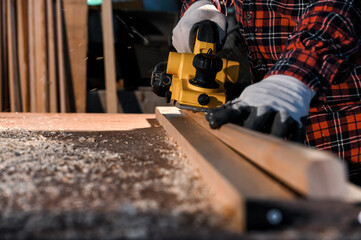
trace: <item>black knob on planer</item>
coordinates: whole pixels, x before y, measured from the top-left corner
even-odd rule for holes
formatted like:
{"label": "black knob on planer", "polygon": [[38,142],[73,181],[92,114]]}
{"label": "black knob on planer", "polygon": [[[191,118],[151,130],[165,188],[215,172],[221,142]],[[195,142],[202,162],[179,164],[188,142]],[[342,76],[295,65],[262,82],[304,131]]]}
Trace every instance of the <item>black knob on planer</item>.
{"label": "black knob on planer", "polygon": [[151,85],[154,93],[159,96],[164,97],[166,97],[167,101],[167,103],[170,98],[169,95],[170,94],[169,90],[172,82],[172,75],[166,73],[167,66],[167,62],[162,62],[158,64],[157,64],[154,69],[151,76]]}
{"label": "black knob on planer", "polygon": [[194,78],[190,80],[189,79],[190,84],[194,85],[198,87],[212,89],[216,89],[220,86],[215,82],[216,75],[221,69],[222,71],[223,63],[223,62],[221,58],[215,55],[212,55],[210,50],[208,53],[201,53],[196,55],[193,60],[193,65],[196,69],[196,74]]}

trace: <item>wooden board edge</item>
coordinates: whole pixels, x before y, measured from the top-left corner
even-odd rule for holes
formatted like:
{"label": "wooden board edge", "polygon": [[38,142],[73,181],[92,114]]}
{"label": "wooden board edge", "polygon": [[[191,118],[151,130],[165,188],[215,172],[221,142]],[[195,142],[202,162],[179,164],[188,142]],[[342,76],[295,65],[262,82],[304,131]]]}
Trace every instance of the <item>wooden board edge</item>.
{"label": "wooden board edge", "polygon": [[230,220],[230,230],[238,232],[243,232],[245,229],[245,213],[244,204],[242,197],[234,187],[210,165],[207,162],[202,156],[197,153],[197,151],[167,119],[165,115],[168,114],[178,114],[181,112],[168,108],[167,109],[158,107],[156,109],[156,118],[158,121],[168,133],[168,134],[174,138],[177,143],[182,149],[187,156],[194,156],[191,160],[196,163],[202,177],[206,182],[210,189],[212,195],[214,195],[214,200],[218,212],[223,216],[227,216]]}
{"label": "wooden board edge", "polygon": [[315,150],[312,150],[297,144],[288,143],[280,139],[245,129],[233,124],[227,124],[216,130],[211,129],[203,114],[187,110],[181,110],[189,116],[210,133],[249,159],[258,166],[296,191],[310,199],[329,199],[338,200],[343,199],[346,193],[346,184],[347,182],[346,171],[342,163],[331,154]]}

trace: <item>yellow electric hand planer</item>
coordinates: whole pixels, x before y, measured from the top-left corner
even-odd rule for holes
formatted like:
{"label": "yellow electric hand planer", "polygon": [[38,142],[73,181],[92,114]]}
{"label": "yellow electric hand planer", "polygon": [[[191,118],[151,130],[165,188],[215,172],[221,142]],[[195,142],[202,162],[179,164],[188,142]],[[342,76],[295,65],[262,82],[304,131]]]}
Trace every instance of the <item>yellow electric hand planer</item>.
{"label": "yellow electric hand planer", "polygon": [[219,57],[215,55],[216,51],[216,47],[218,40],[218,32],[216,24],[210,21],[203,21],[198,26],[193,52],[193,54],[189,53],[182,53],[170,52],[167,63],[161,63],[156,66],[151,79],[151,84],[155,93],[159,96],[166,97],[167,102],[171,102],[180,108],[201,111],[206,111],[209,109],[218,107],[226,103],[226,93],[224,85],[226,81],[236,83],[238,78],[239,70],[239,63],[235,61],[230,61]]}

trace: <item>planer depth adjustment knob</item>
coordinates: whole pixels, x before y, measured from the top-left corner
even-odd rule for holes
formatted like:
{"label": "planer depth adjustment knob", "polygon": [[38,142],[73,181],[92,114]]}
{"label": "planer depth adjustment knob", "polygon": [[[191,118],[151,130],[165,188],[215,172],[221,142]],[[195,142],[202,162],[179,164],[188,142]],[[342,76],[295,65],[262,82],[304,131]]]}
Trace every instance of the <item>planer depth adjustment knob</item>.
{"label": "planer depth adjustment knob", "polygon": [[215,89],[219,88],[219,84],[215,81],[217,73],[222,70],[223,64],[223,62],[221,58],[215,55],[211,55],[211,49],[205,54],[206,53],[201,53],[196,55],[193,60],[193,65],[196,69],[196,73],[194,78],[189,80],[189,83],[195,86],[208,89]]}

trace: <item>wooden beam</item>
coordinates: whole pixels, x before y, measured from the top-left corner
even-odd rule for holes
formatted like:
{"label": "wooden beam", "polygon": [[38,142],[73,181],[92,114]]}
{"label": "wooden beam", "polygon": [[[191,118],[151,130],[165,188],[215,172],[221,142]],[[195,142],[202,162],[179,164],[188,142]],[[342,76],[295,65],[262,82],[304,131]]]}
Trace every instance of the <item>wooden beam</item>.
{"label": "wooden beam", "polygon": [[17,52],[16,35],[16,30],[15,9],[15,5],[14,0],[7,0],[7,12],[8,12],[7,16],[8,48],[7,47],[8,53],[8,57],[9,69],[8,67],[9,75],[9,80],[10,102],[10,108],[12,112],[17,112],[21,111],[21,101],[19,81],[18,72]]}
{"label": "wooden beam", "polygon": [[17,26],[18,32],[17,36],[18,54],[19,71],[20,85],[22,105],[22,112],[29,112],[30,110],[29,88],[28,61],[28,39],[29,37],[27,27],[28,25],[27,0],[18,0],[16,5],[17,9]]}
{"label": "wooden beam", "polygon": [[7,53],[8,71],[9,96],[10,102],[10,110],[11,112],[15,112],[15,104],[14,83],[14,68],[13,64],[14,64],[12,51],[13,49],[12,41],[11,18],[11,1],[9,0],[5,0],[6,2],[6,9],[7,13],[6,17],[7,37],[7,44],[5,50],[6,48]]}
{"label": "wooden beam", "polygon": [[284,141],[280,139],[243,128],[234,124],[227,124],[223,126],[218,130],[214,130],[210,129],[204,113],[182,110],[210,133],[215,136],[253,162],[270,174],[301,194],[312,199],[341,199],[345,196],[347,183],[345,167],[339,159],[332,154],[304,147],[302,145]]}
{"label": "wooden beam", "polygon": [[106,113],[116,113],[118,109],[118,104],[116,84],[116,76],[114,48],[114,42],[113,21],[113,17],[112,4],[111,0],[103,0],[101,11],[102,18],[103,40],[104,62],[106,85]]}
{"label": "wooden beam", "polygon": [[53,113],[58,112],[58,93],[57,89],[56,58],[56,50],[55,45],[56,37],[55,32],[56,26],[55,28],[54,13],[54,7],[53,0],[46,0],[46,8],[47,16],[46,14],[47,22],[47,51],[48,67],[49,89],[49,111]]}
{"label": "wooden beam", "polygon": [[58,64],[59,84],[60,106],[60,113],[64,113],[68,112],[69,108],[68,103],[69,101],[67,91],[67,87],[65,73],[64,52],[64,46],[63,17],[63,11],[62,0],[56,0],[56,18],[57,40],[57,48]]}
{"label": "wooden beam", "polygon": [[276,182],[228,147],[218,139],[205,130],[194,121],[181,112],[175,107],[156,107],[156,118],[169,134],[177,143],[185,154],[198,168],[202,176],[208,184],[212,192],[219,211],[229,219],[231,229],[239,232],[245,230],[246,220],[246,212],[245,205],[247,200],[254,199],[289,199],[293,199],[295,195],[283,186]]}
{"label": "wooden beam", "polygon": [[87,62],[86,59],[87,55],[88,39],[88,6],[85,0],[73,0],[71,1],[64,1],[64,14],[66,34],[69,54],[71,77],[75,103],[76,112],[81,113],[86,112],[86,83],[87,77],[86,66]]}
{"label": "wooden beam", "polygon": [[4,34],[3,23],[3,17],[5,13],[4,12],[3,7],[3,3],[0,2],[0,112],[4,111],[3,110],[4,96],[3,92],[4,90],[4,67],[3,69],[4,60],[3,55],[4,57],[4,49],[5,49],[3,45],[4,43],[3,38]]}
{"label": "wooden beam", "polygon": [[36,106],[37,112],[48,112],[49,110],[48,85],[49,84],[48,79],[47,56],[46,29],[45,0],[37,0],[33,2],[34,4],[34,10],[35,42],[35,55],[36,67],[35,65],[36,86],[37,90],[36,95]]}
{"label": "wooden beam", "polygon": [[3,111],[10,111],[10,96],[9,91],[10,93],[9,86],[9,75],[8,48],[8,34],[7,19],[9,12],[8,14],[7,5],[7,1],[3,0],[4,1],[1,1],[3,8],[3,20],[2,18],[3,30],[2,40],[3,48],[3,84],[2,88],[3,92]]}
{"label": "wooden beam", "polygon": [[37,94],[36,67],[36,61],[35,54],[36,56],[35,41],[35,37],[36,31],[35,33],[34,11],[34,2],[37,0],[28,0],[27,2],[28,16],[28,23],[27,25],[28,29],[28,33],[29,39],[28,37],[29,45],[28,53],[29,69],[29,85],[30,91],[29,89],[30,99],[30,112],[36,112],[37,110],[36,98]]}

